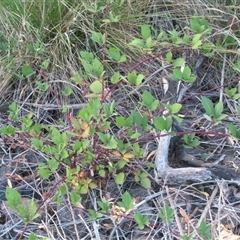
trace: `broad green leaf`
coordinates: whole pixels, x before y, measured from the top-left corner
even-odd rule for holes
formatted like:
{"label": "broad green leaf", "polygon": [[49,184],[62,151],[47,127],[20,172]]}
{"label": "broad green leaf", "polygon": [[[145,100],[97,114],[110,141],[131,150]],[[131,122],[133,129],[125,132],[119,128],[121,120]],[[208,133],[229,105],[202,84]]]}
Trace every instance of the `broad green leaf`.
{"label": "broad green leaf", "polygon": [[139,229],[143,229],[145,226],[149,224],[148,216],[144,216],[139,212],[137,212],[134,216],[135,221],[138,223],[138,227]]}
{"label": "broad green leaf", "polygon": [[165,121],[166,121],[166,126],[165,130],[168,131],[171,129],[172,125],[172,117],[170,116],[168,116]]}
{"label": "broad green leaf", "polygon": [[81,201],[81,196],[74,191],[71,191],[70,197],[71,201],[72,204],[76,206],[79,206],[79,204]]}
{"label": "broad green leaf", "polygon": [[83,79],[83,76],[79,73],[78,72],[75,76],[71,77],[71,80],[74,81],[75,84],[81,84]]}
{"label": "broad green leaf", "polygon": [[181,67],[185,65],[186,61],[182,58],[177,58],[177,59],[173,61],[173,66],[176,67]]}
{"label": "broad green leaf", "polygon": [[150,48],[154,47],[155,43],[150,36],[147,40],[146,38],[146,44],[145,45],[147,49],[152,49]]}
{"label": "broad green leaf", "polygon": [[124,181],[125,177],[125,174],[122,172],[118,173],[115,177],[115,182],[120,185],[122,185]]}
{"label": "broad green leaf", "polygon": [[66,86],[62,92],[64,96],[70,96],[71,95],[73,91],[72,91],[71,87],[67,86]]}
{"label": "broad green leaf", "polygon": [[107,54],[113,59],[116,61],[119,61],[121,57],[120,51],[117,49],[112,47],[107,50]]}
{"label": "broad green leaf", "polygon": [[165,203],[161,211],[161,212],[158,213],[159,217],[162,219],[163,223],[167,224],[168,223],[173,221],[174,214],[174,210],[167,205]]}
{"label": "broad green leaf", "polygon": [[133,72],[128,73],[127,78],[130,84],[135,84],[137,76],[137,75],[136,71],[131,71]]}
{"label": "broad green leaf", "polygon": [[125,126],[126,122],[125,118],[121,116],[120,117],[116,117],[116,123],[118,127],[122,127]]}
{"label": "broad green leaf", "polygon": [[121,202],[117,202],[117,204],[121,207],[125,208],[126,211],[133,209],[134,205],[134,200],[135,202],[134,198],[132,198],[130,194],[128,194],[130,193],[126,191],[122,196],[122,200]]}
{"label": "broad green leaf", "polygon": [[216,118],[220,117],[221,113],[222,115],[223,107],[223,102],[221,101],[217,103],[214,108],[214,118]]}
{"label": "broad green leaf", "polygon": [[191,74],[191,69],[187,66],[186,66],[183,71],[182,74],[183,81],[184,80],[188,80],[190,78]]}
{"label": "broad green leaf", "polygon": [[43,168],[39,168],[38,170],[38,174],[44,179],[48,179],[50,177],[51,173],[52,172],[48,169]]}
{"label": "broad green leaf", "polygon": [[199,40],[194,44],[192,46],[193,51],[194,50],[200,48],[198,47],[202,45],[202,42],[203,41]]}
{"label": "broad green leaf", "polygon": [[22,200],[21,196],[17,190],[7,187],[6,190],[6,198],[9,206],[15,210],[17,210],[18,206],[20,205]]}
{"label": "broad green leaf", "polygon": [[32,145],[33,145],[35,149],[41,150],[43,147],[43,141],[39,139],[35,138],[31,138]]}
{"label": "broad green leaf", "polygon": [[9,106],[9,111],[14,113],[18,111],[18,107],[16,103],[17,102],[12,102]]}
{"label": "broad green leaf", "polygon": [[142,25],[141,28],[141,33],[142,37],[146,40],[147,39],[151,36],[151,30],[149,26],[150,25]]}
{"label": "broad green leaf", "polygon": [[80,51],[80,55],[82,58],[90,63],[91,63],[94,58],[94,57],[93,53],[85,51]]}
{"label": "broad green leaf", "polygon": [[114,84],[118,83],[121,79],[120,78],[120,72],[116,72],[112,75],[111,79],[111,83]]}
{"label": "broad green leaf", "polygon": [[90,90],[94,93],[98,93],[97,94],[102,92],[102,83],[98,80],[94,81],[90,86]]}
{"label": "broad green leaf", "polygon": [[105,41],[105,35],[101,34],[103,33],[92,31],[92,34],[91,39],[101,45],[103,45],[104,41]]}
{"label": "broad green leaf", "polygon": [[216,118],[215,119],[216,122],[220,122],[227,117],[229,116],[227,114],[223,114],[218,117]]}
{"label": "broad green leaf", "polygon": [[151,105],[150,109],[154,111],[159,107],[159,100],[155,100]]}
{"label": "broad green leaf", "polygon": [[208,98],[204,96],[201,96],[202,103],[203,107],[208,115],[211,116],[213,116],[214,112],[214,109],[212,101]]}
{"label": "broad green leaf", "polygon": [[41,69],[46,70],[48,68],[50,63],[50,59],[45,59],[42,63],[41,65]]}
{"label": "broad green leaf", "polygon": [[149,189],[151,188],[151,182],[149,178],[145,177],[141,177],[140,182],[140,183],[144,188]]}
{"label": "broad green leaf", "polygon": [[143,40],[141,39],[134,39],[133,41],[129,43],[129,45],[136,46],[136,47],[140,47],[144,48],[145,46],[145,44]]}
{"label": "broad green leaf", "polygon": [[230,133],[234,136],[236,136],[237,129],[235,125],[231,123],[229,125],[228,123],[228,128]]}
{"label": "broad green leaf", "polygon": [[153,104],[154,99],[151,93],[146,90],[145,90],[142,95],[143,104],[147,107],[151,107],[152,102]]}
{"label": "broad green leaf", "polygon": [[171,107],[171,112],[174,114],[179,112],[182,107],[183,106],[179,103],[174,103]]}
{"label": "broad green leaf", "polygon": [[27,65],[23,65],[22,68],[22,73],[25,77],[29,77],[35,74],[36,73],[31,67]]}
{"label": "broad green leaf", "polygon": [[131,134],[130,138],[132,139],[136,139],[140,137],[141,135],[141,133],[139,132],[133,132],[135,133]]}
{"label": "broad green leaf", "polygon": [[201,38],[202,34],[195,34],[192,40],[192,45],[194,45],[199,42],[200,38]]}
{"label": "broad green leaf", "polygon": [[172,52],[168,52],[166,55],[166,61],[169,63],[171,63],[172,59]]}
{"label": "broad green leaf", "polygon": [[138,86],[142,83],[142,79],[143,80],[145,76],[143,74],[139,74],[136,79],[136,83],[135,81],[136,86]]}
{"label": "broad green leaf", "polygon": [[164,119],[161,117],[157,117],[159,116],[155,117],[154,118],[154,125],[157,130],[161,131],[165,129],[166,127],[166,123],[165,119]]}
{"label": "broad green leaf", "polygon": [[173,74],[174,78],[178,79],[176,80],[181,80],[182,78],[183,73],[182,73],[180,69],[173,69]]}
{"label": "broad green leaf", "polygon": [[104,71],[102,63],[97,59],[94,59],[92,63],[93,68],[93,72],[99,77],[101,77],[103,75]]}

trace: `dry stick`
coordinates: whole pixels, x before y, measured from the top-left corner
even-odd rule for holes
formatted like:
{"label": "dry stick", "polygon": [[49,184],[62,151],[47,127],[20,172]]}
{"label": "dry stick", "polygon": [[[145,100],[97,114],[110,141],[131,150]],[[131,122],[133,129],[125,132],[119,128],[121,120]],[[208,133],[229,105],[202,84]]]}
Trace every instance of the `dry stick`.
{"label": "dry stick", "polygon": [[[223,60],[223,64],[221,74],[221,86],[223,86],[224,82],[225,73],[226,59],[226,54],[225,52]],[[219,102],[222,102],[223,98],[223,88],[220,88]]]}
{"label": "dry stick", "polygon": [[171,205],[172,209],[174,209],[174,214],[177,225],[181,236],[185,235],[184,234],[179,218],[177,214],[177,212],[174,205],[173,201],[169,193],[169,190],[167,186],[166,185],[166,190],[170,205]]}
{"label": "dry stick", "polygon": [[198,222],[196,227],[198,228],[200,225],[202,221],[206,216],[208,211],[209,210],[212,203],[219,189],[218,186],[216,186],[213,192],[212,193],[212,194],[208,202],[207,203],[207,204],[203,212],[202,213],[202,214]]}

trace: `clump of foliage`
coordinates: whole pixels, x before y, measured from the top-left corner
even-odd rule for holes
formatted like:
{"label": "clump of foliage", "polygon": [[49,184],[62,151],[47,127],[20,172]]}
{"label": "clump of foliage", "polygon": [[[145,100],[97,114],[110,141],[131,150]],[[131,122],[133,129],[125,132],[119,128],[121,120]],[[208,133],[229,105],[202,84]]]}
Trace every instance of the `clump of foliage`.
{"label": "clump of foliage", "polygon": [[[46,73],[51,67],[51,56],[47,56],[44,42],[60,34],[68,33],[79,18],[77,10],[82,12],[85,18],[87,13],[92,12],[99,17],[101,11],[106,13],[101,23],[104,27],[99,24],[94,28],[90,27],[86,39],[89,45],[89,49],[79,50],[77,60],[81,65],[64,88],[58,95],[71,98],[74,92],[74,86],[80,87],[88,83],[87,96],[87,102],[74,117],[69,114],[68,105],[61,104],[62,112],[66,117],[59,127],[42,123],[36,123],[33,118],[33,114],[29,113],[20,120],[18,115],[19,107],[15,101],[9,107],[9,119],[14,123],[0,129],[2,136],[12,136],[17,133],[23,134],[27,137],[32,148],[48,156],[48,161],[39,164],[38,173],[42,179],[50,179],[57,171],[64,169],[63,179],[68,189],[58,185],[53,198],[58,204],[69,191],[72,205],[77,206],[81,203],[83,195],[88,193],[91,189],[100,188],[101,181],[112,177],[117,185],[122,185],[130,174],[134,175],[134,180],[147,189],[151,189],[151,177],[149,173],[155,166],[151,164],[145,166],[145,172],[134,163],[134,158],[141,162],[144,156],[144,149],[140,143],[144,140],[144,134],[154,131],[165,131],[169,134],[176,135],[171,128],[173,121],[182,121],[178,114],[182,107],[181,103],[165,104],[170,114],[165,118],[157,114],[161,104],[147,89],[141,94],[138,106],[142,111],[134,110],[127,116],[120,115],[116,109],[115,102],[110,100],[113,89],[128,86],[136,88],[144,82],[145,76],[135,67],[125,75],[118,71],[111,70],[110,77],[108,67],[116,65],[120,66],[127,63],[129,59],[122,49],[108,40],[106,28],[112,24],[118,23],[124,18],[117,6],[122,7],[125,1],[110,1],[109,5],[105,6],[102,1],[97,1],[93,4],[82,4],[72,1],[66,1],[66,5],[55,5],[50,1],[44,2],[44,8],[40,7],[39,2],[25,7],[18,1],[2,3],[6,9],[19,13],[12,23],[19,27],[22,13],[31,12],[26,19],[26,28],[31,31],[42,28],[42,34],[49,33],[46,38],[27,45],[27,50],[40,58],[37,71],[26,58],[19,71],[14,72],[14,77],[18,80],[26,81],[33,78],[34,87],[43,93],[51,90],[51,84],[43,78],[39,78],[39,72]],[[228,52],[225,38],[224,45],[220,43],[209,43],[208,39],[212,32],[207,20],[196,16],[192,18],[185,34],[177,30],[169,31],[153,29],[149,24],[141,24],[139,31],[139,35],[129,42],[128,46],[143,54],[147,58],[162,57],[163,61],[173,67],[170,77],[173,81],[191,84],[196,81],[196,77],[185,59],[181,57],[175,57],[175,53],[187,50],[200,51],[208,57],[213,57],[219,50]],[[37,207],[33,199],[27,208],[21,204],[21,195],[9,187],[6,192],[6,197],[9,205],[19,216],[24,223],[28,224],[39,216]],[[207,97],[201,96],[202,106],[206,113],[205,117],[212,125],[221,123],[228,115],[224,113],[224,105],[221,101],[214,103]],[[90,219],[95,220],[111,213],[111,207],[109,202],[101,200],[97,202],[100,211],[88,209]],[[135,202],[127,190],[116,204],[126,212],[134,210]],[[162,222],[166,224],[173,221],[175,211],[165,204],[158,215]],[[137,210],[133,218],[141,229],[150,225],[150,219]],[[185,147],[197,147],[200,143],[194,132],[184,135]],[[204,220],[197,230],[202,237],[210,238],[209,227]],[[234,87],[224,89],[227,97],[235,100],[239,98],[238,88]],[[233,124],[229,124],[228,128],[230,134],[239,139],[240,135],[238,127]],[[113,127],[124,130],[124,136],[115,136],[112,130]],[[153,57],[154,49],[160,46],[165,46],[164,51]],[[73,40],[70,45],[77,41],[77,30]],[[239,71],[239,62],[233,67]],[[66,7],[76,5],[76,10]],[[95,52],[96,49],[101,49],[102,54]],[[84,35],[84,31],[80,31],[79,36]],[[28,239],[35,239],[33,235]],[[7,44],[3,49],[7,50]],[[182,239],[188,239],[185,235]]]}

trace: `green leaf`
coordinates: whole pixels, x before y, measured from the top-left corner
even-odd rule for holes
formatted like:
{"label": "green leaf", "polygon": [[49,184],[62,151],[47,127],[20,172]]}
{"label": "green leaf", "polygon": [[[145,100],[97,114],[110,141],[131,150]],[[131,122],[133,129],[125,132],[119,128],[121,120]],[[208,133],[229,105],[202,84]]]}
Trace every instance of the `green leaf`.
{"label": "green leaf", "polygon": [[183,81],[184,80],[188,80],[190,78],[191,74],[191,69],[187,66],[186,66],[183,71],[182,74]]}
{"label": "green leaf", "polygon": [[151,30],[149,26],[147,25],[142,25],[141,28],[141,34],[144,39],[148,39],[151,35]]}
{"label": "green leaf", "polygon": [[25,77],[29,77],[35,74],[36,73],[31,67],[27,65],[23,65],[22,68],[22,73]]}
{"label": "green leaf", "polygon": [[228,129],[230,133],[234,136],[236,136],[237,130],[236,126],[234,124],[230,123],[229,125],[228,123]]}
{"label": "green leaf", "polygon": [[152,49],[150,48],[154,47],[155,43],[150,36],[146,41],[145,45],[147,49]]}
{"label": "green leaf", "polygon": [[141,39],[135,39],[129,43],[129,45],[136,46],[136,47],[140,47],[144,48],[145,46],[145,44],[143,40]]}
{"label": "green leaf", "polygon": [[171,63],[172,59],[172,52],[168,52],[166,55],[166,61],[169,63]]}
{"label": "green leaf", "polygon": [[59,166],[59,162],[54,159],[50,159],[52,160],[48,160],[47,164],[51,170],[56,171],[57,170]]}
{"label": "green leaf", "polygon": [[97,203],[101,209],[102,212],[109,212],[111,207],[109,202],[97,201]]}
{"label": "green leaf", "polygon": [[117,141],[109,134],[104,134],[100,132],[97,133],[98,135],[101,140],[105,145],[103,145],[104,148],[109,149],[113,149],[117,147]]}
{"label": "green leaf", "polygon": [[136,139],[140,137],[141,135],[141,133],[139,132],[134,132],[134,133],[130,135],[131,140],[132,139]]}
{"label": "green leaf", "polygon": [[107,54],[113,59],[116,61],[119,61],[121,57],[120,51],[117,49],[112,47],[107,50]]}
{"label": "green leaf", "polygon": [[16,103],[17,102],[12,102],[9,106],[9,111],[13,113],[16,113],[18,111],[18,107]]}
{"label": "green leaf", "polygon": [[158,213],[158,216],[162,219],[163,223],[167,224],[168,223],[173,221],[174,211],[173,209],[168,206],[169,205],[164,204],[163,208],[162,208],[161,212]]}
{"label": "green leaf", "polygon": [[83,80],[83,78],[82,74],[78,73],[76,73],[72,78],[71,76],[71,80],[74,81],[75,84],[81,84]]}
{"label": "green leaf", "polygon": [[164,118],[162,117],[154,117],[154,126],[157,130],[162,131],[166,129],[166,122]]}
{"label": "green leaf", "polygon": [[122,185],[124,181],[125,177],[125,174],[122,172],[118,173],[115,177],[115,182],[120,185]]}
{"label": "green leaf", "polygon": [[166,126],[165,130],[168,131],[171,129],[172,125],[172,117],[170,116],[168,116],[165,121],[166,121]]}
{"label": "green leaf", "polygon": [[217,118],[221,116],[223,109],[223,102],[221,101],[217,103],[214,108],[214,115],[213,113],[214,118]]}
{"label": "green leaf", "polygon": [[139,229],[143,229],[144,227],[150,223],[148,219],[148,216],[144,216],[139,212],[137,212],[134,216],[135,221],[138,223],[138,227]]}
{"label": "green leaf", "polygon": [[197,49],[202,43],[200,39],[202,35],[203,34],[195,34],[192,40],[192,49]]}
{"label": "green leaf", "polygon": [[154,99],[151,93],[146,90],[145,90],[142,95],[142,98],[144,106],[149,107],[151,107],[152,102],[153,104]]}
{"label": "green leaf", "polygon": [[200,40],[199,40],[194,44],[192,46],[193,51],[194,49],[198,49],[200,45],[201,46],[202,45],[202,41]]}
{"label": "green leaf", "polygon": [[90,63],[93,61],[94,57],[93,53],[85,51],[80,51],[80,55],[82,58]]}
{"label": "green leaf", "polygon": [[181,67],[185,65],[186,61],[182,58],[177,58],[177,59],[173,61],[173,66],[176,67]]}
{"label": "green leaf", "polygon": [[69,86],[66,86],[62,92],[64,96],[70,96],[71,95],[73,91],[72,90]]}
{"label": "green leaf", "polygon": [[28,238],[27,240],[38,240],[38,238],[35,234],[31,233]]}
{"label": "green leaf", "polygon": [[208,239],[210,240],[211,238],[211,227],[210,223],[208,226],[205,221],[206,220],[202,220],[199,227],[197,228],[196,229],[199,235],[204,239],[208,240]]}
{"label": "green leaf", "polygon": [[125,208],[127,212],[129,210],[130,210],[134,208],[134,200],[129,193],[129,192],[126,191],[122,196],[122,200],[121,202],[117,202],[117,204],[121,207]]}
{"label": "green leaf", "polygon": [[80,206],[79,205],[81,201],[81,196],[74,191],[71,191],[70,197],[71,201],[72,204],[76,206]]}
{"label": "green leaf", "polygon": [[45,59],[42,63],[41,65],[41,69],[46,70],[48,68],[50,63],[50,59]]}
{"label": "green leaf", "polygon": [[40,90],[44,92],[48,90],[49,86],[49,84],[45,82],[43,83],[37,80],[36,79],[35,83],[39,88]]}
{"label": "green leaf", "polygon": [[139,74],[137,77],[135,82],[136,86],[138,86],[142,83],[142,79],[143,80],[145,76],[143,74]]}
{"label": "green leaf", "polygon": [[116,117],[116,123],[118,127],[122,127],[126,126],[126,121],[124,117],[120,116],[121,117]]}
{"label": "green leaf", "polygon": [[181,80],[182,78],[183,73],[182,73],[180,69],[173,69],[173,74],[171,75],[171,79],[176,81],[177,80]]}
{"label": "green leaf", "polygon": [[6,194],[5,192],[6,196],[7,202],[10,207],[15,210],[17,210],[19,205],[20,205],[22,200],[21,196],[18,192],[17,190],[7,187],[6,190]]}
{"label": "green leaf", "polygon": [[43,141],[39,139],[35,138],[31,138],[31,140],[32,144],[35,149],[40,150],[43,148]]}
{"label": "green leaf", "polygon": [[104,72],[103,66],[101,62],[97,59],[94,59],[92,63],[93,68],[93,72],[99,77],[103,76]]}
{"label": "green leaf", "polygon": [[174,29],[171,33],[171,39],[173,43],[177,43],[178,39],[179,41],[178,32],[175,30]]}
{"label": "green leaf", "polygon": [[97,94],[102,92],[102,83],[98,80],[94,81],[90,86],[90,89],[92,92]]}
{"label": "green leaf", "polygon": [[105,37],[102,33],[98,32],[92,31],[92,34],[91,39],[101,45],[103,45],[104,41],[105,41]]}
{"label": "green leaf", "polygon": [[149,178],[145,177],[141,177],[140,182],[140,183],[144,188],[149,189],[151,188],[151,182]]}
{"label": "green leaf", "polygon": [[174,103],[171,107],[171,113],[176,114],[174,113],[178,113],[182,107],[183,106],[179,103]]}
{"label": "green leaf", "polygon": [[117,167],[118,169],[122,169],[126,164],[127,162],[124,160],[122,159],[117,162]]}
{"label": "green leaf", "polygon": [[102,217],[104,215],[100,213],[95,211],[96,210],[88,209],[88,211],[90,215],[90,219],[93,221],[95,221],[97,219]]}
{"label": "green leaf", "polygon": [[116,72],[112,75],[111,79],[111,83],[114,84],[118,83],[121,79],[120,78],[120,72]]}
{"label": "green leaf", "polygon": [[13,126],[9,126],[7,127],[1,127],[0,129],[0,133],[4,134],[5,135],[9,135],[10,136],[15,134],[16,130]]}
{"label": "green leaf", "polygon": [[153,111],[155,111],[159,106],[159,100],[155,100],[151,105],[150,109]]}
{"label": "green leaf", "polygon": [[38,170],[38,174],[44,179],[49,179],[50,175],[51,175],[51,171],[48,169],[43,168],[39,168]]}
{"label": "green leaf", "polygon": [[201,96],[202,103],[203,107],[208,115],[211,116],[213,116],[214,112],[214,109],[212,101],[208,98],[204,96]]}

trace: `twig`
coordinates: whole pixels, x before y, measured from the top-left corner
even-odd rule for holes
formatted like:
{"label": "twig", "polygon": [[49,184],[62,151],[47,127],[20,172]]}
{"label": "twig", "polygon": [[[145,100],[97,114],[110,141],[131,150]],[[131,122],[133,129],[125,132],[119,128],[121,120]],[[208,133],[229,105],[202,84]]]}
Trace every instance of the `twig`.
{"label": "twig", "polygon": [[203,212],[202,213],[202,214],[198,222],[196,227],[199,227],[203,219],[205,219],[208,211],[209,210],[212,203],[217,193],[219,188],[217,187],[219,186],[216,186],[213,192],[212,193],[212,194],[208,202],[207,203],[207,204]]}
{"label": "twig", "polygon": [[[223,64],[221,74],[221,86],[223,86],[224,82],[225,73],[226,59],[226,53],[224,53]],[[223,88],[220,88],[220,90],[219,101],[222,102],[223,98]]]}
{"label": "twig", "polygon": [[166,185],[166,190],[169,202],[172,208],[173,210],[174,208],[174,214],[177,225],[181,236],[185,235],[184,234],[179,218],[177,214],[177,212],[174,205],[173,201],[169,193],[169,190],[167,186]]}

